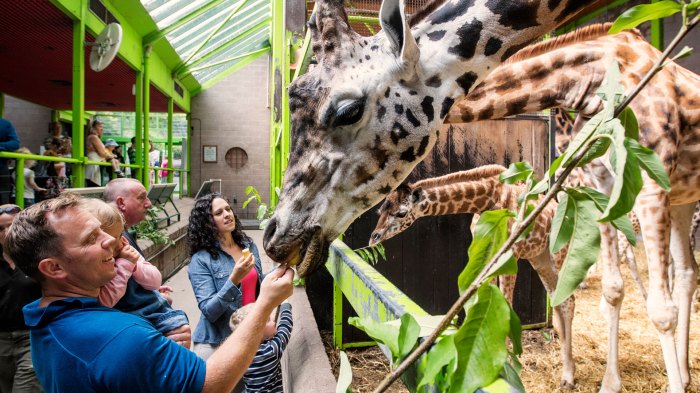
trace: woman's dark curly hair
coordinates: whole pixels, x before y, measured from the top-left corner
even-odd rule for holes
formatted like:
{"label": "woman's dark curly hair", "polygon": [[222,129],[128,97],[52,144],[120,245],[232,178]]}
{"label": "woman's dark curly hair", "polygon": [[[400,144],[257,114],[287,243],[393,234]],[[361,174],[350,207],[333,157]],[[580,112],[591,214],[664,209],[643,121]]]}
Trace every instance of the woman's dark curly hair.
{"label": "woman's dark curly hair", "polygon": [[[212,193],[196,200],[195,205],[191,211],[189,220],[187,236],[188,240],[190,255],[191,256],[200,250],[205,250],[209,252],[214,259],[218,259],[219,253],[215,245],[218,240],[218,233],[212,213],[212,204],[214,199],[219,198],[223,199],[230,205],[229,200],[219,193]],[[244,248],[246,242],[252,242],[251,238],[243,232],[242,225],[237,215],[234,214],[235,224],[235,228],[232,232],[233,240],[239,247]]]}

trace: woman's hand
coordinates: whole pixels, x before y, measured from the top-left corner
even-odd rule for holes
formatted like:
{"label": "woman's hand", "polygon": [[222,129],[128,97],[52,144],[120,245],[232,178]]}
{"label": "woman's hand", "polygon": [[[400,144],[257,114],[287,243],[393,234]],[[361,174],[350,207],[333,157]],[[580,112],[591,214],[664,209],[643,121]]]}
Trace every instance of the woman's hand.
{"label": "woman's hand", "polygon": [[234,268],[230,276],[231,282],[235,285],[239,285],[243,278],[254,268],[255,264],[255,260],[253,254],[249,254],[246,256],[242,256],[239,260],[235,262]]}

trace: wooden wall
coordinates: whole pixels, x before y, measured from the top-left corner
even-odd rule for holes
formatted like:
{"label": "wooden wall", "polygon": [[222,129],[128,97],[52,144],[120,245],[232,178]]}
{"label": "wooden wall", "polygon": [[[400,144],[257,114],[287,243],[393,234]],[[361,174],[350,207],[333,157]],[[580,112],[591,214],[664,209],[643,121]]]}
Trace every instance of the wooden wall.
{"label": "wooden wall", "polygon": [[[472,215],[463,214],[449,216],[420,218],[411,228],[384,243],[388,260],[377,264],[375,268],[430,314],[444,314],[458,297],[457,278],[467,262],[467,251],[472,238],[469,229]],[[529,161],[540,175],[547,167],[548,148],[548,119],[530,116],[501,120],[484,121],[476,123],[443,125],[438,142],[430,155],[415,169],[407,180],[411,182],[489,164],[497,163],[507,166],[512,162]],[[515,295],[514,306],[524,324],[544,323],[546,319],[546,294],[537,276],[526,262],[521,261]],[[320,327],[330,329],[332,322],[332,282],[328,273],[324,270],[307,279],[307,289]],[[345,233],[344,242],[354,249],[366,246],[378,217],[376,213],[378,205],[357,219]],[[344,326],[344,342],[366,341],[367,337],[350,326]],[[344,320],[355,314],[346,301],[344,307]]]}

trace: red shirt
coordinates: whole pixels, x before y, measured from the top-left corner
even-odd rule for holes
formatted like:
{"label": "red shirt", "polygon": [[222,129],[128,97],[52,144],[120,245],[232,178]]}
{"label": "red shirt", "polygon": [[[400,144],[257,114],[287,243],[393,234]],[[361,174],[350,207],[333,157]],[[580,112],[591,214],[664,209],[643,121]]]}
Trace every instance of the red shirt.
{"label": "red shirt", "polygon": [[256,291],[256,287],[258,280],[258,276],[257,271],[254,267],[242,280],[240,285],[242,294],[242,306],[255,302]]}

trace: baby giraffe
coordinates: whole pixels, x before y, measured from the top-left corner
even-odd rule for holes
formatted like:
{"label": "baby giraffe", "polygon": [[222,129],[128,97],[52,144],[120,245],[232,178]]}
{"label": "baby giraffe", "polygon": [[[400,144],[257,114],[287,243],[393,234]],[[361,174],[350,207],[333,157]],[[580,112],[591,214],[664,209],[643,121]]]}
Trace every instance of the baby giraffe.
{"label": "baby giraffe", "polygon": [[[408,228],[420,217],[463,213],[479,214],[489,210],[506,209],[517,211],[517,198],[527,187],[522,184],[510,185],[499,182],[499,175],[507,169],[499,165],[487,165],[478,168],[420,181],[409,185],[402,185],[388,195],[379,210],[380,217],[377,225],[371,236],[370,246],[392,237]],[[551,295],[557,286],[558,270],[566,254],[566,248],[555,255],[553,260],[548,249],[549,228],[556,209],[556,203],[551,201],[536,219],[533,228],[526,238],[516,243],[512,250],[517,258],[527,259],[538,274],[547,292]],[[572,333],[571,327],[574,314],[574,301],[573,296],[555,308],[554,319],[562,339],[561,354],[563,367],[561,386],[573,387],[575,367],[573,360],[571,343]],[[505,276],[503,284],[505,297],[511,302],[514,285],[514,276]]]}

